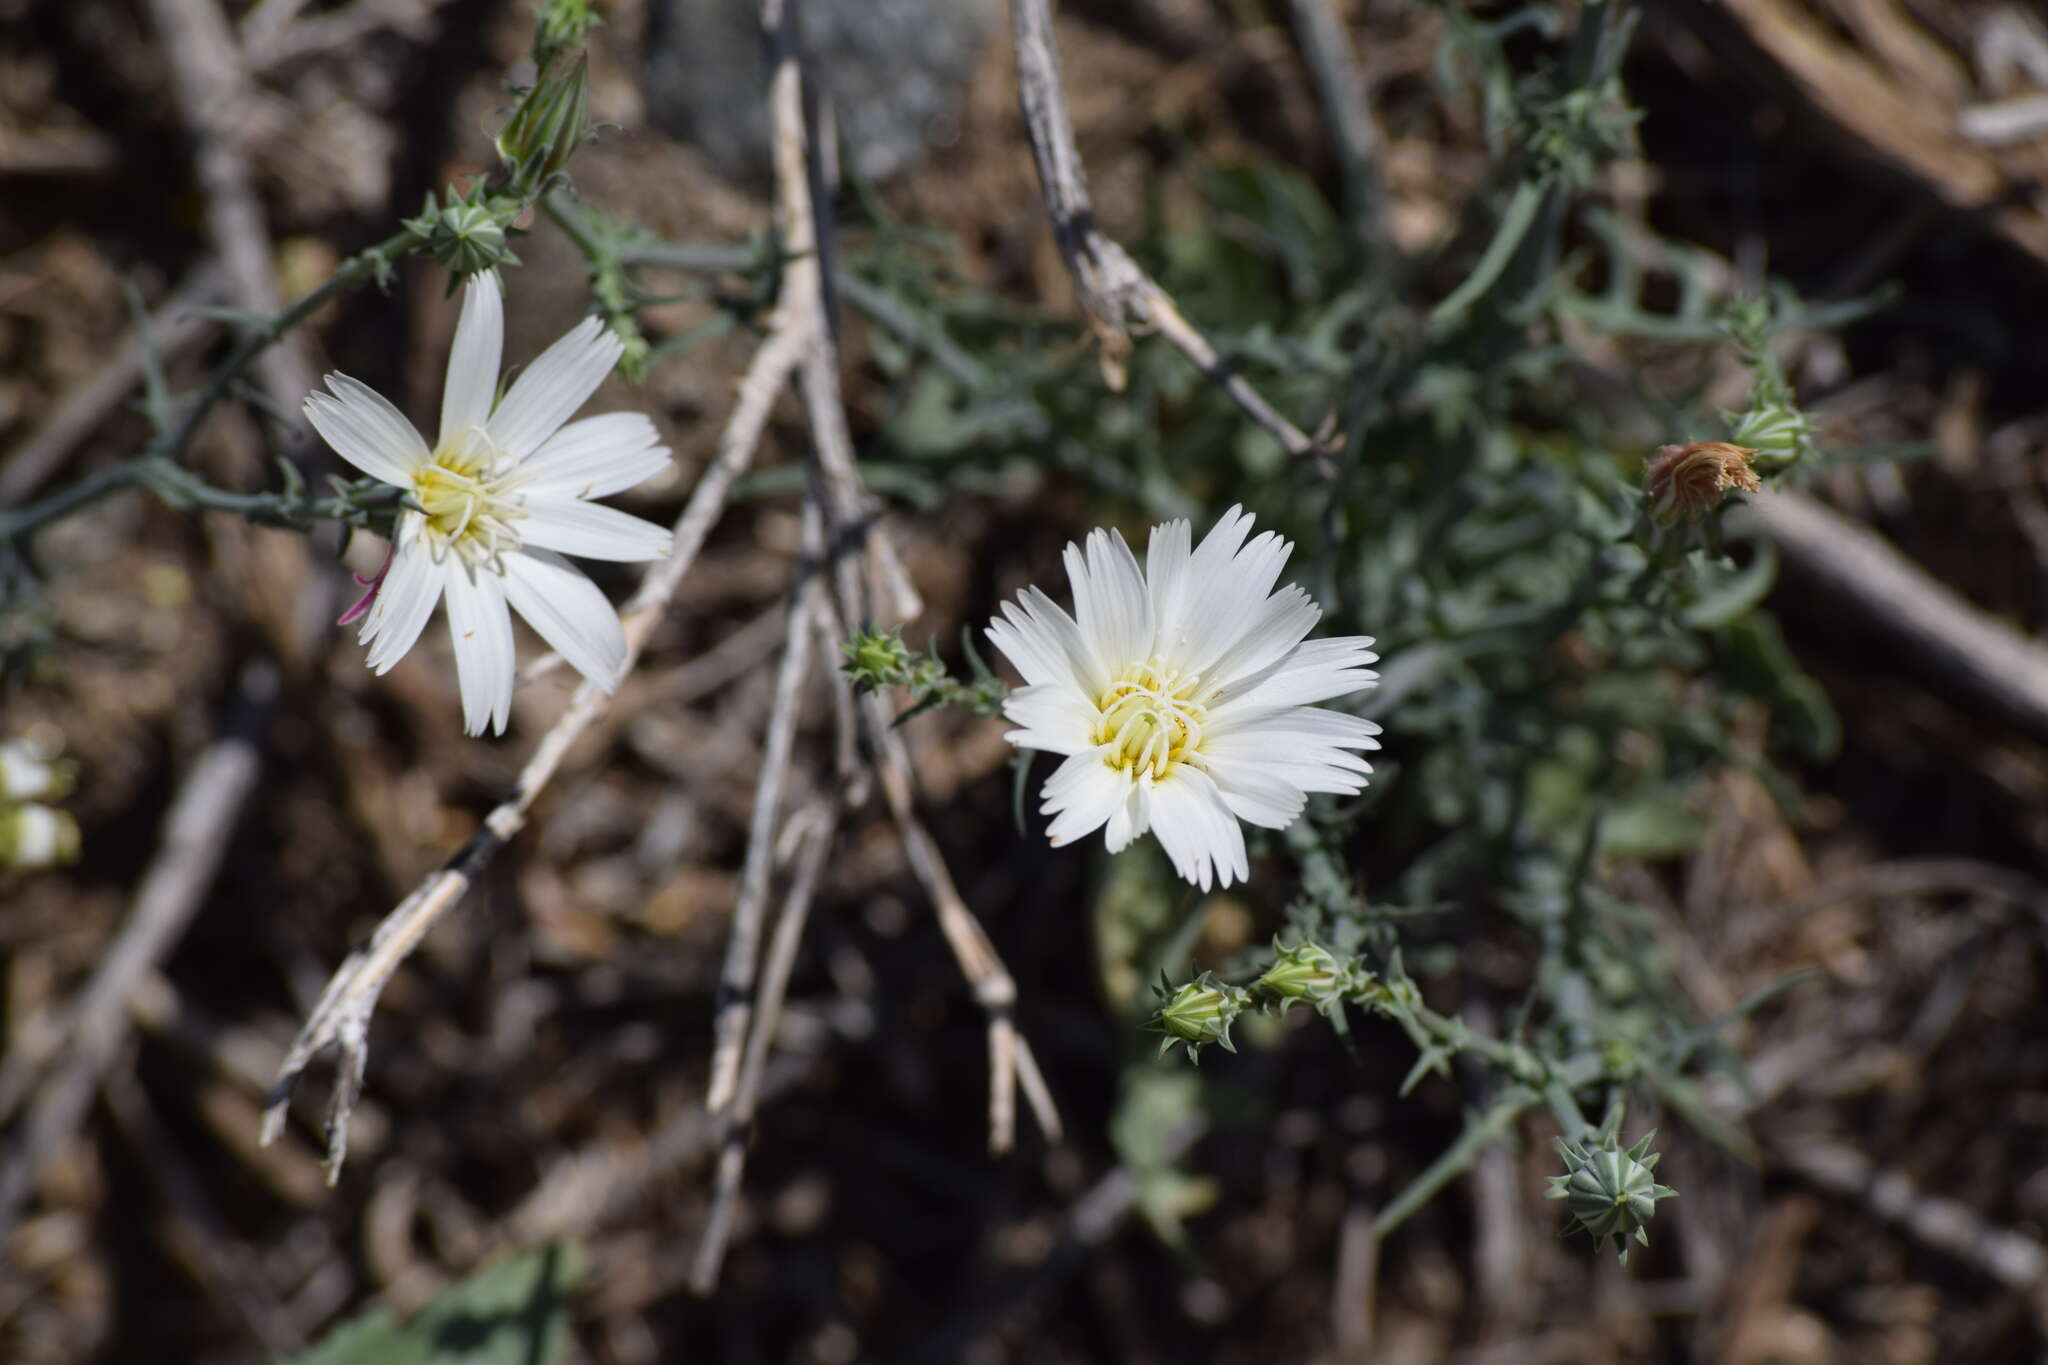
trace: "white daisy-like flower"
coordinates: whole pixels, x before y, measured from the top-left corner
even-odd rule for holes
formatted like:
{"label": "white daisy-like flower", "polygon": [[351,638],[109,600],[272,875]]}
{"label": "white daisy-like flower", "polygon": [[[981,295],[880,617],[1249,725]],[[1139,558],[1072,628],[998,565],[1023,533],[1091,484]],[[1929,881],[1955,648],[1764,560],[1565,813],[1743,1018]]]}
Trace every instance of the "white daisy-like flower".
{"label": "white daisy-like flower", "polygon": [[1148,831],[1156,835],[1180,875],[1205,889],[1249,876],[1241,821],[1282,830],[1301,815],[1309,792],[1354,794],[1363,789],[1371,766],[1354,751],[1378,749],[1374,722],[1312,705],[1376,685],[1370,636],[1306,640],[1322,612],[1298,585],[1272,590],[1294,546],[1270,531],[1247,541],[1254,517],[1234,506],[1192,551],[1189,522],[1176,520],[1154,527],[1142,569],[1119,533],[1097,529],[1063,556],[1076,601],[1073,617],[1032,586],[987,629],[990,641],[1016,666],[1028,685],[1009,693],[1003,713],[1020,727],[1007,736],[1014,745],[1068,756],[1042,788],[1052,845],[1062,846],[1106,825],[1106,845],[1114,853]]}
{"label": "white daisy-like flower", "polygon": [[516,661],[508,606],[581,674],[609,690],[617,684],[627,650],[618,617],[600,590],[562,555],[636,562],[668,554],[669,530],[591,501],[630,488],[670,465],[669,453],[646,414],[624,411],[567,422],[614,367],[623,345],[597,318],[587,318],[542,353],[495,403],[503,341],[503,302],[497,276],[487,272],[471,276],[451,349],[437,443],[431,448],[405,416],[372,389],[338,372],[325,377],[330,393],[315,392],[305,400],[306,415],[327,443],[351,465],[406,492],[408,506],[396,522],[392,555],[367,601],[343,620],[366,614],[359,638],[369,649],[367,663],[382,675],[415,644],[437,600],[446,597],[467,733],[506,729]]}

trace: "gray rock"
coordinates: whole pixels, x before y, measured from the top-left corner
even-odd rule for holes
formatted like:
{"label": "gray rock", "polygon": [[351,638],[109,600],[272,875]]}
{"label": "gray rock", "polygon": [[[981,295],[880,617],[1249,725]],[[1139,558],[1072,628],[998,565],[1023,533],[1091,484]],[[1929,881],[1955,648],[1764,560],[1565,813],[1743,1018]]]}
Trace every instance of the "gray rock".
{"label": "gray rock", "polygon": [[[802,7],[802,40],[813,72],[830,99],[847,170],[877,182],[907,168],[930,149],[951,144],[969,79],[998,16],[999,0],[809,0]],[[654,0],[652,31],[645,70],[649,115],[664,130],[705,150],[724,175],[737,180],[765,181],[770,174],[764,99],[767,61],[758,27],[758,0]]]}

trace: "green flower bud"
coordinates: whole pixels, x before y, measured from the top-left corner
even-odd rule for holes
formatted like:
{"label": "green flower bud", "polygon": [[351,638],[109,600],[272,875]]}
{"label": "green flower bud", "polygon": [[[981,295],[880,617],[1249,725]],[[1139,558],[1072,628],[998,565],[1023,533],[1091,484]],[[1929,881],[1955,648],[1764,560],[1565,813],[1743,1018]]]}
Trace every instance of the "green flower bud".
{"label": "green flower bud", "polygon": [[42,868],[75,861],[80,849],[80,831],[75,819],[67,812],[32,803],[0,808],[0,868]]}
{"label": "green flower bud", "polygon": [[1346,965],[1321,945],[1310,940],[1279,953],[1274,962],[1255,984],[1259,988],[1279,998],[1283,1012],[1298,1000],[1319,1006],[1344,991],[1349,973]]}
{"label": "green flower bud", "polygon": [[1731,439],[1734,444],[1751,448],[1754,463],[1767,468],[1782,466],[1798,459],[1808,446],[1812,431],[1811,421],[1804,413],[1785,402],[1767,402],[1739,415],[1724,414],[1733,424]]}
{"label": "green flower bud", "polygon": [[851,682],[861,690],[871,691],[904,683],[910,675],[912,657],[901,637],[900,630],[871,630],[852,633],[841,647],[846,659],[842,669]]}
{"label": "green flower bud", "polygon": [[496,148],[512,181],[537,187],[563,171],[588,134],[588,58],[579,57],[571,67],[550,71],[527,93],[496,140]]}
{"label": "green flower bud", "polygon": [[1647,1246],[1646,1224],[1652,1219],[1657,1201],[1677,1195],[1675,1190],[1656,1183],[1652,1174],[1660,1157],[1648,1150],[1654,1130],[1624,1152],[1612,1135],[1604,1135],[1582,1145],[1559,1138],[1556,1147],[1567,1169],[1566,1174],[1553,1177],[1546,1198],[1566,1200],[1572,1218],[1563,1232],[1583,1231],[1595,1238],[1596,1248],[1614,1237],[1622,1264],[1627,1264],[1629,1238]]}
{"label": "green flower bud", "polygon": [[1165,1034],[1161,1049],[1162,1055],[1178,1043],[1185,1045],[1190,1061],[1197,1059],[1199,1047],[1215,1042],[1228,1051],[1236,1051],[1229,1037],[1230,1026],[1251,1002],[1250,992],[1217,980],[1211,973],[1205,974],[1169,993],[1161,989],[1166,1002],[1146,1027]]}
{"label": "green flower bud", "polygon": [[494,200],[480,187],[467,198],[451,196],[446,206],[437,208],[430,192],[421,215],[406,221],[407,228],[423,236],[428,251],[458,279],[501,265],[519,263],[507,245],[509,223],[518,210],[516,202]]}

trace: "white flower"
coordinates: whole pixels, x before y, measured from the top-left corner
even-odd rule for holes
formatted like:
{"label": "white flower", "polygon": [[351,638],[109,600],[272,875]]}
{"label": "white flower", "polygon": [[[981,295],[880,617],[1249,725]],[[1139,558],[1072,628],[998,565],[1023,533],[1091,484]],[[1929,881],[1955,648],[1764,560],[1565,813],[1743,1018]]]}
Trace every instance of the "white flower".
{"label": "white flower", "polygon": [[1356,794],[1371,766],[1351,750],[1377,749],[1379,727],[1371,721],[1310,705],[1376,685],[1370,636],[1304,640],[1322,613],[1300,587],[1272,589],[1293,547],[1271,531],[1245,542],[1254,518],[1234,506],[1192,552],[1189,522],[1177,520],[1154,527],[1143,569],[1118,533],[1095,530],[1083,549],[1069,543],[1064,561],[1076,598],[1072,617],[1033,586],[987,632],[1028,683],[1008,696],[1004,714],[1020,727],[1007,737],[1019,746],[1068,756],[1042,788],[1052,845],[1064,845],[1104,825],[1111,853],[1149,831],[1156,835],[1181,876],[1205,889],[1249,876],[1241,821],[1282,830],[1302,814],[1308,792]]}
{"label": "white flower", "polygon": [[355,467],[406,492],[408,506],[396,523],[393,553],[360,633],[370,667],[383,674],[414,645],[437,600],[446,597],[467,733],[503,732],[508,719],[516,665],[508,604],[583,675],[609,690],[617,684],[627,650],[618,618],[602,592],[561,555],[637,562],[669,553],[671,533],[651,523],[589,501],[633,486],[670,465],[669,453],[644,413],[613,413],[564,424],[610,372],[623,347],[598,319],[588,317],[539,356],[494,404],[503,340],[502,299],[497,277],[487,271],[470,278],[449,358],[437,444],[431,449],[402,413],[368,387],[339,373],[325,377],[332,394],[314,392],[304,403],[308,418],[331,447]]}

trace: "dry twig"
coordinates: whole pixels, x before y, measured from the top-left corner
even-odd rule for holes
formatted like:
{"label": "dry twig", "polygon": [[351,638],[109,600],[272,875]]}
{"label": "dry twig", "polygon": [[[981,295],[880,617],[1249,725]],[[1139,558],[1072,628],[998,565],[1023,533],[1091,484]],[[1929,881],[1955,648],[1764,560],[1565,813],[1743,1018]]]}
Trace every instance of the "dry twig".
{"label": "dry twig", "polygon": [[1844,518],[1810,497],[1781,491],[1751,497],[1744,514],[1775,543],[1789,571],[1816,581],[1835,601],[1903,643],[1906,657],[1917,660],[1928,677],[1941,679],[1968,703],[1988,703],[2038,736],[2048,736],[2048,647],[2007,627],[1939,583],[1875,533]]}
{"label": "dry twig", "polygon": [[714,1115],[730,1108],[739,1082],[741,1055],[752,1015],[761,936],[766,914],[782,802],[804,690],[811,668],[812,619],[817,589],[810,575],[802,576],[787,614],[782,660],[777,675],[751,814],[747,844],[714,1011],[714,1047],[705,1104]]}
{"label": "dry twig", "polygon": [[816,889],[836,833],[838,818],[836,801],[819,798],[790,820],[787,835],[799,846],[794,855],[796,868],[778,918],[762,974],[757,1011],[746,1040],[745,1055],[727,1111],[719,1116],[718,1153],[711,1207],[692,1262],[691,1286],[700,1296],[714,1290],[729,1239],[744,1168],[750,1128],[760,1101],[768,1059],[788,985]]}
{"label": "dry twig", "polygon": [[1093,324],[1107,382],[1121,389],[1133,328],[1157,331],[1231,398],[1259,426],[1277,439],[1291,456],[1312,457],[1329,473],[1330,441],[1310,437],[1283,416],[1223,360],[1205,337],[1181,314],[1174,300],[1097,224],[1065,100],[1048,0],[1011,0],[1021,107],[1055,241]]}

